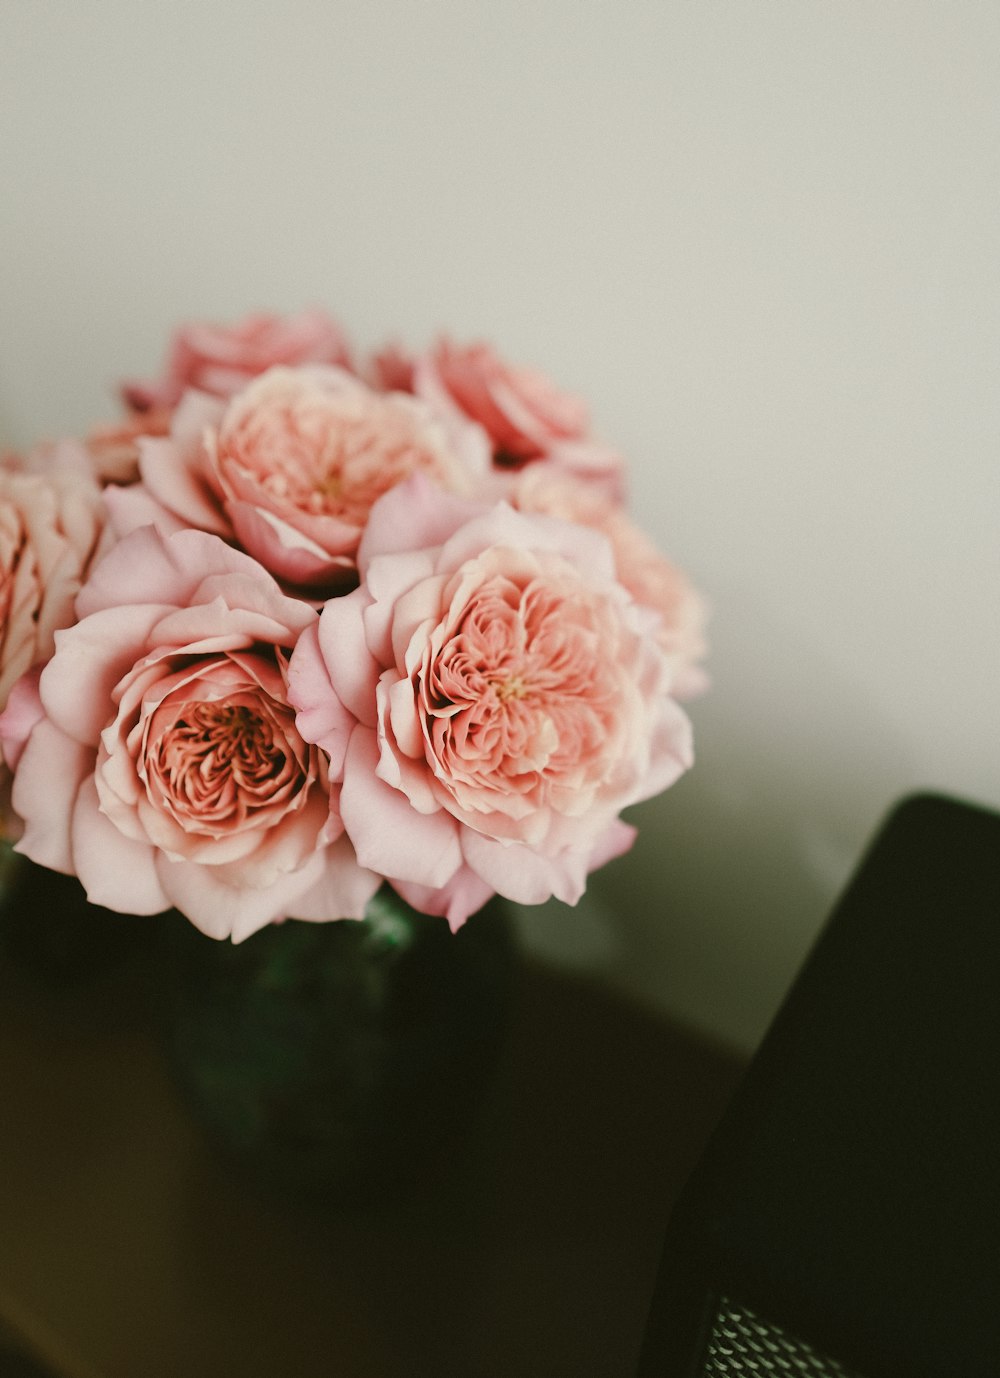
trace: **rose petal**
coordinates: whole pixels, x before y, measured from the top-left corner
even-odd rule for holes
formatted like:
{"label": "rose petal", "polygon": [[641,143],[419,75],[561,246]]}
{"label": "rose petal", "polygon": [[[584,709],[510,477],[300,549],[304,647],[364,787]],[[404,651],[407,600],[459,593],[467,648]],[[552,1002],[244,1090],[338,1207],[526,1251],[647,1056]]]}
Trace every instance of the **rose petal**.
{"label": "rose petal", "polygon": [[456,822],[443,812],[427,815],[418,814],[403,795],[377,778],[378,748],[375,732],[359,724],[352,734],[346,758],[340,808],[346,831],[353,843],[361,865],[389,878],[409,881],[436,889],[447,884],[462,863]]}
{"label": "rose petal", "polygon": [[660,703],[660,714],[651,742],[651,762],[649,771],[642,783],[642,787],[629,799],[629,803],[637,803],[654,796],[674,784],[679,777],[693,765],[693,730],[690,720],[682,708],[673,699],[665,698]]}
{"label": "rose petal", "polygon": [[33,729],[21,756],[12,791],[12,805],[25,824],[17,849],[39,864],[63,873],[72,874],[71,822],[77,794],[93,765],[93,751],[66,734],[46,719],[41,719]]}
{"label": "rose petal", "polygon": [[309,537],[305,532],[262,507],[243,501],[229,500],[225,506],[236,536],[246,550],[260,560],[267,570],[287,583],[305,588],[317,588],[344,583],[353,574],[358,528],[347,528],[344,523],[330,523],[328,529],[342,531],[340,538],[324,546]]}
{"label": "rose petal", "polygon": [[14,684],[9,694],[6,706],[0,717],[0,755],[10,770],[15,771],[31,732],[44,715],[38,686],[42,666],[38,666],[25,674]]}
{"label": "rose petal", "polygon": [[113,691],[118,683],[141,655],[152,628],[168,609],[159,604],[104,608],[57,634],[57,654],[43,670],[40,681],[40,696],[46,711],[56,725],[79,742],[95,746],[102,730],[114,714]]}
{"label": "rose petal", "polygon": [[637,829],[619,819],[615,819],[600,837],[590,854],[587,865],[588,872],[595,870],[629,851],[633,845],[637,834]]}
{"label": "rose petal", "polygon": [[230,534],[230,527],[217,496],[210,489],[203,475],[200,453],[202,443],[199,439],[185,446],[173,438],[156,438],[144,437],[138,443],[140,473],[151,498],[187,525],[225,537]]}
{"label": "rose petal", "polygon": [[552,517],[517,512],[506,503],[501,502],[457,530],[442,548],[438,557],[438,568],[454,569],[487,550],[503,547],[534,551],[546,550],[562,556],[587,575],[588,581],[608,588],[616,584],[615,561],[610,543],[603,533]]}
{"label": "rose petal", "polygon": [[288,668],[288,699],[297,710],[296,723],[298,730],[306,741],[319,745],[329,757],[331,777],[339,779],[342,775],[345,755],[355,719],[336,695],[332,693],[329,676],[319,645],[319,622],[306,629],[298,639]]}
{"label": "rose petal", "polygon": [[319,621],[318,644],[333,691],[350,713],[366,726],[374,726],[376,709],[375,694],[380,668],[368,648],[362,618],[368,594],[359,589],[344,597],[330,600],[323,608]]}
{"label": "rose petal", "polygon": [[452,931],[456,932],[468,918],[479,911],[494,895],[494,890],[467,866],[462,866],[447,885],[437,890],[398,880],[391,882],[393,889],[411,906],[421,912],[446,918]]}
{"label": "rose petal", "polygon": [[164,536],[185,529],[185,523],[156,500],[148,490],[139,485],[122,486],[110,485],[104,490],[104,499],[107,505],[113,530],[119,539],[146,525],[154,525]]}
{"label": "rose petal", "polygon": [[359,866],[351,841],[343,837],[325,849],[325,864],[321,877],[313,887],[295,901],[293,917],[307,921],[361,920],[364,916],[368,903],[381,886],[382,877]]}
{"label": "rose petal", "polygon": [[[440,605],[440,594],[446,582],[445,576],[435,576],[431,551],[380,557],[371,564],[364,587],[369,600],[363,614],[365,636],[369,649],[383,667],[396,662],[398,642],[408,642],[417,626],[429,616],[436,613]],[[408,597],[408,614],[404,621],[400,614],[399,600]]]}
{"label": "rose petal", "polygon": [[373,553],[383,556],[427,550],[440,545],[474,514],[483,510],[481,503],[440,489],[420,473],[387,491],[373,506],[358,551],[358,567],[364,577],[368,578],[368,567]]}
{"label": "rose petal", "polygon": [[306,895],[320,879],[324,864],[323,854],[317,851],[301,869],[281,876],[275,883],[265,888],[227,883],[210,868],[183,860],[171,860],[161,853],[156,856],[157,874],[170,902],[184,913],[188,919],[206,935],[218,939],[231,938],[234,943],[240,942],[271,922],[287,917],[300,897]]}
{"label": "rose petal", "polygon": [[72,849],[73,869],[84,888],[91,903],[125,914],[148,915],[161,912],[171,905],[157,877],[154,847],[126,838],[105,815],[101,809],[93,776],[89,776],[81,785],[73,812],[72,825]]}
{"label": "rose petal", "polygon": [[124,604],[165,604],[175,607],[189,605],[202,582],[213,575],[245,574],[253,581],[271,582],[257,562],[243,552],[234,550],[218,537],[201,531],[184,529],[166,538],[153,527],[144,527],[129,534],[116,545],[92,572],[77,601],[77,616],[82,619],[94,612]]}
{"label": "rose petal", "polygon": [[461,838],[462,853],[470,868],[500,894],[520,904],[531,905],[542,903],[553,896],[570,905],[575,905],[586,889],[587,854],[582,852],[564,852],[556,857],[547,857],[517,843],[501,843],[464,827]]}

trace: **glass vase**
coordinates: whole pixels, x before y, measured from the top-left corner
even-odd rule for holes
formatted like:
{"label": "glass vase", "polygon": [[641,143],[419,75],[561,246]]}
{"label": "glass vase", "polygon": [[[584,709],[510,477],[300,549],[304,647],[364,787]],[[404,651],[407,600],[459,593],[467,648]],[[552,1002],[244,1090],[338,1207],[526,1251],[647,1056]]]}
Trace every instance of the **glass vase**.
{"label": "glass vase", "polygon": [[288,1195],[364,1201],[395,1192],[418,1172],[421,1161],[463,1130],[488,1075],[503,1035],[514,964],[511,930],[503,904],[495,900],[453,935],[445,920],[416,912],[384,885],[362,920],[312,923],[291,920],[265,928],[238,945],[206,939],[178,915],[171,926],[172,968],[169,1044],[174,1069],[185,1098],[211,1140],[235,1166]]}

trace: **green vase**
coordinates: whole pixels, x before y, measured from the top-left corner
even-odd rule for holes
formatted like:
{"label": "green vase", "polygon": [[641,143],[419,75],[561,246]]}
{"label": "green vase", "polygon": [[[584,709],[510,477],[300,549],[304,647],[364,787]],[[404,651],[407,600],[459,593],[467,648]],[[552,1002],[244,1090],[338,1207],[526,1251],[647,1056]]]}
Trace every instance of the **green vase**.
{"label": "green vase", "polygon": [[463,1131],[491,1068],[504,1031],[514,965],[511,929],[502,902],[494,901],[453,935],[444,920],[417,913],[384,885],[362,921],[309,923],[292,920],[266,927],[239,945],[206,939],[178,915],[170,931],[173,946],[170,1048],[177,1079],[194,1115],[230,1162],[290,1195],[325,1196],[338,1201],[393,1195],[419,1172],[421,1162]]}

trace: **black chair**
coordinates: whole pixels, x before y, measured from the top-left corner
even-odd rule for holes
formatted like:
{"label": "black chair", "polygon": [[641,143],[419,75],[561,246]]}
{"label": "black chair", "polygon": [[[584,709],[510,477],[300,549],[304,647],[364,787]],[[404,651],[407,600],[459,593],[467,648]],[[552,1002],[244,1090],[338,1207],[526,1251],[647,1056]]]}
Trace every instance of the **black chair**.
{"label": "black chair", "polygon": [[1000,815],[929,795],[905,801],[885,825],[805,964],[672,1215],[639,1368],[639,1378],[793,1378],[1000,1378]]}

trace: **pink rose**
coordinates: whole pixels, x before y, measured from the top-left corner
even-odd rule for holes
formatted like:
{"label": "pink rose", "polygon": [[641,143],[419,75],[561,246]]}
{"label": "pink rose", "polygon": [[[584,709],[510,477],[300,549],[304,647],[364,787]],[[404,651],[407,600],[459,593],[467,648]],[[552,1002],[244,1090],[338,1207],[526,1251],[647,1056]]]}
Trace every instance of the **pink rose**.
{"label": "pink rose", "polygon": [[106,516],[98,487],[89,476],[86,456],[80,448],[69,444],[49,447],[22,463],[12,458],[0,472],[0,709],[5,705],[12,686],[21,674],[53,653],[55,632],[72,622],[74,600],[93,560],[102,551]]}
{"label": "pink rose", "polygon": [[451,407],[483,427],[490,439],[496,468],[505,471],[539,461],[596,483],[614,500],[621,500],[623,493],[623,457],[590,439],[587,408],[582,400],[557,389],[547,376],[535,370],[510,365],[501,360],[490,345],[481,342],[461,348],[444,339],[432,351],[416,361],[413,374],[413,390],[440,408]]}
{"label": "pink rose", "polygon": [[318,622],[305,630],[291,661],[289,691],[302,735],[328,752],[332,779],[342,783],[340,811],[361,863],[384,875],[409,901],[458,925],[494,892],[529,905],[554,895],[572,904],[580,897],[590,870],[629,847],[633,832],[617,818],[623,808],[668,787],[691,762],[690,725],[669,694],[670,667],[655,638],[655,616],[637,606],[616,578],[611,547],[601,534],[579,525],[455,499],[415,480],[388,493],[374,508],[359,554],[360,588],[326,604]]}
{"label": "pink rose", "polygon": [[257,563],[211,536],[191,530],[165,538],[148,526],[120,542],[94,571],[77,599],[78,623],[62,632],[38,683],[15,695],[0,722],[0,732],[16,763],[12,801],[25,826],[19,849],[45,867],[78,875],[92,903],[127,913],[150,914],[176,905],[207,935],[239,939],[283,916],[322,920],[360,916],[379,881],[360,868],[345,838],[322,754],[300,738],[286,694],[286,661],[299,635],[317,619],[309,605],[285,595]]}
{"label": "pink rose", "polygon": [[194,526],[238,543],[286,585],[314,594],[331,591],[354,578],[356,551],[372,505],[381,494],[413,473],[423,473],[445,488],[468,492],[489,461],[478,430],[445,425],[421,400],[402,394],[380,394],[341,369],[311,368],[269,370],[227,403],[190,392],[176,413],[170,438],[140,440],[141,484],[108,492],[107,499],[118,534],[153,520],[164,532]]}
{"label": "pink rose", "polygon": [[349,348],[340,326],[321,310],[309,310],[287,317],[264,313],[253,314],[230,326],[199,322],[189,323],[175,331],[164,376],[155,382],[125,382],[121,392],[128,407],[139,412],[175,406],[189,387],[226,399],[244,387],[252,379],[275,365],[326,364],[350,367]]}
{"label": "pink rose", "polygon": [[609,538],[614,555],[617,578],[639,603],[659,613],[657,636],[673,670],[672,695],[684,701],[706,690],[709,679],[698,663],[707,653],[705,629],[707,610],[703,599],[682,571],[665,558],[619,506],[609,505],[593,487],[539,466],[521,471],[510,488],[509,499],[518,510],[546,514],[591,526]]}

